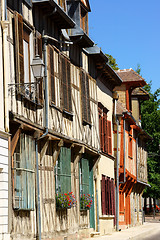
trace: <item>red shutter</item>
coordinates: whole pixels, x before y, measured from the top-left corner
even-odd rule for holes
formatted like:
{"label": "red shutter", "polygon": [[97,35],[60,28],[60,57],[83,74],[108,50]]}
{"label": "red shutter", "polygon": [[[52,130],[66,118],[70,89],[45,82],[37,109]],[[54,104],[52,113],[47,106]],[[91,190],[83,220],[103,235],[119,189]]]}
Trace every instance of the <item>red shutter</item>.
{"label": "red shutter", "polygon": [[105,177],[106,176],[102,175],[101,188],[101,198],[102,202],[101,200],[102,204],[102,215],[105,215],[106,213],[106,202],[105,195],[106,197],[105,192]]}
{"label": "red shutter", "polygon": [[99,107],[98,109],[99,113],[99,129],[100,143],[100,147],[102,151],[102,111]]}
{"label": "red shutter", "polygon": [[107,121],[107,128],[108,142],[108,154],[112,154],[112,138],[111,135],[112,137],[111,132],[111,121]]}
{"label": "red shutter", "polygon": [[109,189],[108,178],[107,176],[105,181],[106,193],[106,215],[110,214],[109,213]]}
{"label": "red shutter", "polygon": [[103,112],[103,121],[104,135],[104,152],[106,152],[107,154],[108,150],[108,146],[107,131],[107,113],[105,112]]}
{"label": "red shutter", "polygon": [[112,179],[112,193],[113,199],[112,197],[113,205],[112,213],[115,217],[114,218],[114,226],[116,223],[116,218],[115,205],[115,192],[114,179]]}

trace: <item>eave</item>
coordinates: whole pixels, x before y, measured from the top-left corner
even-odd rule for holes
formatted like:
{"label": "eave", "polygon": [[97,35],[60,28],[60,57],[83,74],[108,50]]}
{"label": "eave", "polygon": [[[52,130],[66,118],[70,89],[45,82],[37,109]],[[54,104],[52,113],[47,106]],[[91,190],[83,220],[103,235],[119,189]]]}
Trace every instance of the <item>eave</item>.
{"label": "eave", "polygon": [[77,25],[75,25],[73,29],[70,29],[69,34],[69,36],[71,40],[72,41],[77,44],[82,48],[91,47],[95,44],[94,43],[84,31]]}
{"label": "eave", "polygon": [[93,58],[96,64],[105,63],[109,62],[108,61],[108,58],[101,50],[98,46],[94,45],[93,47],[84,48],[84,50],[87,54]]}
{"label": "eave", "polygon": [[57,23],[58,26],[62,29],[66,29],[73,28],[75,25],[75,23],[66,13],[54,0],[32,0],[33,6],[37,6],[43,10],[44,15],[48,15],[53,21]]}
{"label": "eave", "polygon": [[105,85],[111,90],[113,90],[116,86],[120,86],[122,84],[122,80],[121,79],[111,67],[108,63],[103,64],[99,63],[97,65],[98,74],[100,75],[100,79],[103,83]]}

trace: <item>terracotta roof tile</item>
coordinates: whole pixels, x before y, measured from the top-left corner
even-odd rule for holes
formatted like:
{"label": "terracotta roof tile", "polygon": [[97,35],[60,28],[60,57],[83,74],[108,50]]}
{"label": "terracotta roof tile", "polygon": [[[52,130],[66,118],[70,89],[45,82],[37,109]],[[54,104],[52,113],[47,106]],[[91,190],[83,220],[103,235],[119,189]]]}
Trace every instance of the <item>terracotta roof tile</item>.
{"label": "terracotta roof tile", "polygon": [[124,82],[141,81],[145,82],[144,78],[143,78],[138,74],[131,68],[129,69],[117,70],[116,72],[122,80]]}

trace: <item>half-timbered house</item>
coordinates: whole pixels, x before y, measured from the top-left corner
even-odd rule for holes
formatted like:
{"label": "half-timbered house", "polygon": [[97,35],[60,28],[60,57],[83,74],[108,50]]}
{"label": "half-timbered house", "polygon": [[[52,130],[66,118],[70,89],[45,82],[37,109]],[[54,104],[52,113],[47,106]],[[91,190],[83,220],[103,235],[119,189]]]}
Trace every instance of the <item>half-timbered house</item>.
{"label": "half-timbered house", "polygon": [[119,138],[119,141],[117,141],[118,146],[114,149],[117,152],[119,164],[118,163],[119,169],[119,224],[121,228],[128,226],[142,224],[142,213],[143,209],[142,202],[142,194],[144,189],[147,184],[147,162],[146,141],[150,138],[146,132],[141,128],[140,117],[140,99],[147,99],[148,95],[142,88],[146,83],[143,78],[131,69],[125,70],[118,70],[117,73],[123,81],[122,85],[119,87],[115,87],[115,89],[119,95],[119,99],[116,106],[116,114],[119,120],[118,125],[119,130],[115,132],[115,139]]}
{"label": "half-timbered house", "polygon": [[[95,71],[89,62],[88,54],[84,48],[93,46],[93,42],[88,35],[88,13],[90,9],[88,1],[61,1],[45,0],[19,1],[7,0],[7,18],[9,22],[7,35],[9,60],[8,65],[9,82],[8,89],[9,115],[9,132],[11,136],[11,192],[10,231],[12,239],[73,239],[88,236],[95,228],[95,182],[94,178],[99,157],[99,135],[97,89],[97,85],[94,73]],[[35,78],[32,70],[33,60],[38,56],[44,62],[44,77]],[[65,194],[71,194],[76,201],[75,207],[70,208],[57,205],[58,198]],[[91,197],[90,205],[82,205],[83,195]],[[71,16],[76,14],[76,20]]]}

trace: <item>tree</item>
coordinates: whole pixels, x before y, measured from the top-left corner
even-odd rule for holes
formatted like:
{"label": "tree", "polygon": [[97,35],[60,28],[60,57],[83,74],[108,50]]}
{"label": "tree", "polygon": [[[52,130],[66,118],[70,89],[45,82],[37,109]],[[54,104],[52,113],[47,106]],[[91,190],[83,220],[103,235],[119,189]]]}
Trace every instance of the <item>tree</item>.
{"label": "tree", "polygon": [[138,62],[137,67],[135,70],[140,76],[141,74],[141,68],[139,63]]}
{"label": "tree", "polygon": [[150,99],[141,103],[142,128],[151,135],[153,139],[152,141],[148,143],[147,147],[148,153],[147,166],[148,164],[148,182],[151,186],[151,188],[146,188],[144,192],[144,197],[160,198],[160,148],[159,150],[160,139],[160,97],[159,99],[160,93],[160,88],[158,89],[153,93],[152,94],[151,87],[152,83],[150,82],[149,84],[144,87],[144,88],[150,95]]}
{"label": "tree", "polygon": [[105,54],[108,58],[109,60],[109,65],[115,70],[119,70],[118,64],[116,63],[116,59],[111,56],[113,55]]}

